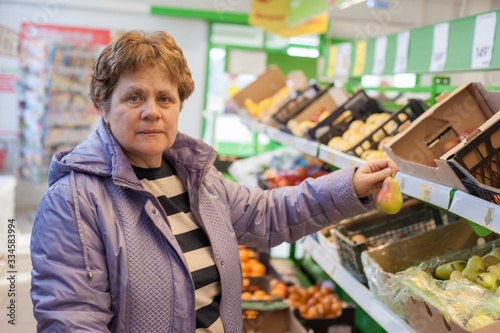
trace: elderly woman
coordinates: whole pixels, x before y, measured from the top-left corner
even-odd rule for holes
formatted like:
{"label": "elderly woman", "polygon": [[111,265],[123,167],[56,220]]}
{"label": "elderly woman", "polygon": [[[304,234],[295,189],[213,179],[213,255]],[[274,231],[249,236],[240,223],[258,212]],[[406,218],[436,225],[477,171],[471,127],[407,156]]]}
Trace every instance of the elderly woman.
{"label": "elderly woman", "polygon": [[388,159],[376,160],[358,168],[347,168],[316,179],[308,179],[298,186],[264,191],[258,188],[249,188],[227,180],[213,165],[217,154],[209,145],[178,132],[178,120],[182,105],[195,88],[182,51],[168,33],[158,31],[146,37],[142,32],[131,31],[113,40],[101,53],[93,67],[90,96],[97,109],[102,112],[102,120],[95,132],[73,150],[58,153],[54,156],[49,173],[50,187],[40,203],[33,228],[31,246],[33,268],[31,294],[39,331],[48,332],[238,332],[242,331],[241,293],[242,275],[238,244],[268,248],[284,242],[293,242],[304,236],[341,220],[367,211],[373,204],[372,194],[386,177],[398,171],[395,164]]}

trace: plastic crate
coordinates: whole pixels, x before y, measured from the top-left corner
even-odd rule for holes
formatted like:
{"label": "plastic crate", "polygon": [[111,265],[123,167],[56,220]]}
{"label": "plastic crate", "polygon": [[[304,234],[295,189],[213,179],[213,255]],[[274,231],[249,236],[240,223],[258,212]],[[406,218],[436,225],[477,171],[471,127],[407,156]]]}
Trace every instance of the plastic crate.
{"label": "plastic crate", "polygon": [[293,98],[279,108],[277,112],[271,117],[270,124],[274,125],[278,128],[284,130],[288,129],[286,127],[287,122],[294,117],[308,106],[317,98],[321,96],[328,91],[328,90],[333,84],[326,89],[324,89],[316,83],[312,83],[308,88],[297,92],[297,96]]}
{"label": "plastic crate", "polygon": [[463,142],[453,150],[454,153],[447,157],[447,161],[451,166],[452,169],[469,192],[469,193],[496,204],[500,206],[500,114],[496,114],[476,131],[466,138],[465,142]]}
{"label": "plastic crate", "polygon": [[[415,200],[409,200],[404,202],[403,206],[400,212],[394,215],[389,215],[379,211],[367,213],[351,219],[342,222],[333,227],[330,231],[338,245],[339,253],[343,266],[355,277],[363,284],[367,285],[367,279],[363,269],[361,258],[361,253],[369,248],[368,243],[374,244],[374,246],[380,245],[384,242],[391,243],[394,239],[398,240],[416,235],[426,231],[434,229],[438,225],[442,224],[441,216],[438,210]],[[351,240],[351,237],[356,234],[361,234],[366,237],[367,242],[357,243]]]}
{"label": "plastic crate", "polygon": [[307,329],[311,329],[316,333],[329,332],[330,327],[335,326],[340,330],[350,332],[354,332],[355,326],[355,319],[356,305],[350,303],[346,303],[342,309],[342,313],[338,317],[332,318],[303,318],[300,314],[299,309],[294,309],[294,313],[296,317],[303,325]]}
{"label": "plastic crate", "polygon": [[[306,136],[311,139],[321,142],[323,144],[327,144],[330,140],[332,138],[336,136],[341,136],[348,128],[351,122],[355,120],[361,120],[365,121],[368,117],[370,115],[374,113],[380,113],[384,111],[377,101],[368,97],[364,90],[360,90],[354,94],[351,98],[335,110],[333,113],[307,132]],[[335,120],[347,110],[351,111],[352,116],[344,119],[334,126],[331,125]]]}
{"label": "plastic crate", "polygon": [[[345,151],[359,157],[367,150],[377,150],[379,142],[384,138],[389,136],[393,136],[396,134],[408,124],[426,111],[429,107],[425,102],[419,99],[412,99],[407,104],[397,111],[392,113],[390,117],[357,144]],[[391,121],[396,125],[391,128],[387,126]],[[405,119],[400,118],[401,114],[406,114],[407,118]],[[345,127],[342,123],[341,127]]]}

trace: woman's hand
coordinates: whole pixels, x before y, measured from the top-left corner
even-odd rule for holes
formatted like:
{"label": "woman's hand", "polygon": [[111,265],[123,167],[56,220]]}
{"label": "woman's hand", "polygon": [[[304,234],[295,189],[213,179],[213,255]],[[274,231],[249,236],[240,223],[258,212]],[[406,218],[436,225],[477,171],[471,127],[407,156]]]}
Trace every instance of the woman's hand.
{"label": "woman's hand", "polygon": [[368,196],[374,192],[380,189],[384,179],[390,176],[395,176],[398,169],[394,161],[388,158],[380,159],[369,161],[357,169],[353,177],[353,184],[355,192],[358,198],[363,198]]}

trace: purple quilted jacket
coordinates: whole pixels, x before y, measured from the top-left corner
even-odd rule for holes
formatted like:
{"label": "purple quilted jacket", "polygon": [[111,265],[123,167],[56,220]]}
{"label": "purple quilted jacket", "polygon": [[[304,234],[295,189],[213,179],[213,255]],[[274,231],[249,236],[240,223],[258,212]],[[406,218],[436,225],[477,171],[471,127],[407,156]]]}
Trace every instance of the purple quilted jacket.
{"label": "purple quilted jacket", "polygon": [[[195,332],[195,313],[194,286],[181,250],[168,225],[168,219],[156,198],[142,187],[120,146],[101,120],[97,130],[85,141],[73,150],[59,153],[54,156],[49,173],[50,187],[39,205],[32,233],[31,250],[33,267],[31,296],[34,304],[34,313],[40,332]],[[365,212],[372,206],[372,198],[362,202],[356,198],[352,185],[353,167],[314,180],[310,179],[297,186],[266,191],[239,185],[226,179],[212,166],[217,154],[212,148],[200,141],[179,133],[174,145],[164,153],[177,170],[178,176],[189,193],[192,212],[210,239],[216,264],[220,274],[222,293],[220,315],[226,332],[242,332],[240,292],[242,280],[238,244],[268,248],[284,242],[293,242],[306,235],[345,218]]]}

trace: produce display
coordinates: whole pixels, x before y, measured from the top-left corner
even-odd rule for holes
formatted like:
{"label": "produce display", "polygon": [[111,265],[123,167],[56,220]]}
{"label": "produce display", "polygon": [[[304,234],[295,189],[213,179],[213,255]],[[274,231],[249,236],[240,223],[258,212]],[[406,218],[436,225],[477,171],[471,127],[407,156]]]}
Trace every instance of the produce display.
{"label": "produce display", "polygon": [[332,286],[328,286],[326,283],[319,286],[314,285],[307,288],[300,286],[292,285],[288,285],[283,282],[273,278],[270,285],[272,295],[277,299],[282,299],[294,309],[298,309],[301,316],[308,319],[317,318],[334,318],[341,315],[344,302],[340,300],[338,295],[334,291]]}
{"label": "produce display", "polygon": [[[284,86],[275,94],[270,97],[264,99],[257,103],[250,97],[245,99],[244,103],[250,115],[256,117],[265,113],[267,114],[271,114],[275,112],[285,103],[290,99],[291,87],[287,86]],[[261,119],[264,120],[263,116]]]}
{"label": "produce display", "polygon": [[262,187],[271,188],[287,186],[300,184],[304,180],[309,177],[316,178],[329,173],[330,171],[329,167],[322,161],[318,159],[305,156],[294,157],[290,160],[290,156],[286,155],[283,157],[289,159],[288,161],[284,161],[278,158],[271,162],[268,167],[262,172],[261,179]]}
{"label": "produce display", "polygon": [[[448,323],[452,320],[469,330],[473,330],[500,320],[500,247],[495,247],[483,255],[483,251],[479,251],[475,254],[471,252],[464,251],[457,257],[462,258],[445,261],[432,260],[417,267],[413,266],[393,277],[391,281],[392,288],[400,289],[398,298],[405,300],[410,296],[425,302],[439,310]],[[493,246],[499,246],[496,241]]]}
{"label": "produce display", "polygon": [[[359,152],[360,158],[367,160],[376,159],[385,156],[383,150],[379,150],[369,149],[371,145],[367,142],[362,142],[367,136],[374,132],[373,136],[374,142],[381,142],[386,136],[386,132],[393,132],[399,125],[394,121],[387,123],[384,127],[385,132],[382,130],[375,131],[392,115],[388,113],[376,113],[369,116],[365,121],[358,119],[351,122],[348,129],[340,136],[333,137],[327,144],[330,148],[341,151],[346,151],[357,144],[361,143],[361,145],[365,144],[365,150],[361,149]],[[404,113],[399,115],[403,121],[408,117]],[[343,113],[344,116],[349,115],[351,111],[349,110]]]}
{"label": "produce display", "polygon": [[266,275],[266,267],[259,259],[259,255],[255,250],[248,248],[244,246],[239,246],[239,253],[242,267],[242,271],[243,277],[251,276],[255,277],[258,276],[262,276]]}

